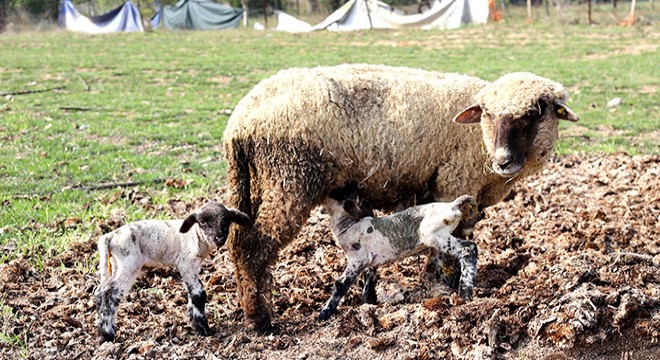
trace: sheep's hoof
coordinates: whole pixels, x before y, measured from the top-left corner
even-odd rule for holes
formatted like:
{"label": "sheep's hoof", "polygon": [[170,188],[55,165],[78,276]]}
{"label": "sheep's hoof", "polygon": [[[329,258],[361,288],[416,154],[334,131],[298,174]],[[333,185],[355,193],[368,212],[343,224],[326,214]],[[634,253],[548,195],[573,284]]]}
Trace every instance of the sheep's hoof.
{"label": "sheep's hoof", "polygon": [[470,302],[472,299],[472,289],[470,288],[462,288],[459,290],[459,294],[462,299],[466,302]]}
{"label": "sheep's hoof", "polygon": [[324,321],[330,318],[332,314],[332,311],[329,309],[324,309],[319,313],[318,320],[320,321]]}
{"label": "sheep's hoof", "polygon": [[375,292],[375,290],[374,290],[362,294],[362,299],[364,304],[376,304],[378,303],[377,296]]}
{"label": "sheep's hoof", "polygon": [[110,332],[99,331],[98,342],[100,344],[102,344],[106,342],[114,342],[115,338],[115,331],[113,330],[114,331]]}
{"label": "sheep's hoof", "polygon": [[214,334],[214,332],[210,327],[206,326],[198,326],[194,328],[194,330],[197,335],[204,336],[210,336]]}
{"label": "sheep's hoof", "polygon": [[203,319],[195,319],[193,322],[193,328],[196,334],[202,336],[208,336],[213,335],[213,331],[209,326],[207,321],[204,317]]}

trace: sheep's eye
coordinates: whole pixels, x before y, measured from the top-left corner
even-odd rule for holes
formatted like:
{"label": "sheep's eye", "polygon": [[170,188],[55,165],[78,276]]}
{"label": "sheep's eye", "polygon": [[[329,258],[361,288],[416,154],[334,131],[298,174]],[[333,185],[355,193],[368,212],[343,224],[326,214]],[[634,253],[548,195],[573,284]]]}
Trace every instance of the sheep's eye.
{"label": "sheep's eye", "polygon": [[495,120],[495,116],[493,114],[487,113],[486,112],[487,117],[490,122],[494,122]]}
{"label": "sheep's eye", "polygon": [[538,111],[538,115],[542,116],[545,112],[548,106],[547,102],[543,100],[539,100],[537,103],[538,107],[537,109]]}

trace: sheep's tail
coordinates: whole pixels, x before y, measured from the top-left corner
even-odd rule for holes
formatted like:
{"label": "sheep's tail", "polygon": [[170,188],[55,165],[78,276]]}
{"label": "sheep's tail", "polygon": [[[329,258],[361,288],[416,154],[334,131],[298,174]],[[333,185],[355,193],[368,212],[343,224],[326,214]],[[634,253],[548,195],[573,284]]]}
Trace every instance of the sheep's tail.
{"label": "sheep's tail", "polygon": [[250,163],[248,151],[249,147],[242,140],[236,139],[232,139],[226,151],[227,159],[227,174],[229,186],[233,190],[230,196],[229,201],[232,206],[247,214],[254,220],[256,215],[253,211],[251,201]]}
{"label": "sheep's tail", "polygon": [[114,233],[109,233],[100,237],[98,241],[99,261],[99,269],[100,283],[104,285],[110,277],[112,273],[112,267],[110,259],[111,255],[110,250],[110,242],[114,236]]}

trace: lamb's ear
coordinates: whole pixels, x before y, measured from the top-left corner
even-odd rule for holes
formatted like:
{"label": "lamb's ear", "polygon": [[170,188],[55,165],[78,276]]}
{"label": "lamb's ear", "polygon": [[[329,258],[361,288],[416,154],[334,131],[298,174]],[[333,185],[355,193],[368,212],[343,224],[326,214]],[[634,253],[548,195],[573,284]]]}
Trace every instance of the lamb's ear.
{"label": "lamb's ear", "polygon": [[455,123],[464,124],[478,123],[481,119],[482,111],[481,107],[477,104],[474,104],[469,107],[465,109],[455,116],[452,121]]}
{"label": "lamb's ear", "polygon": [[228,209],[229,215],[229,220],[240,225],[245,226],[247,227],[252,225],[253,223],[249,216],[242,212],[238,210],[234,209]]}
{"label": "lamb's ear", "polygon": [[344,210],[350,215],[354,218],[359,219],[364,216],[362,216],[362,214],[361,210],[359,206],[355,200],[345,200],[343,206]]}
{"label": "lamb's ear", "polygon": [[579,120],[579,116],[572,111],[567,105],[559,100],[554,100],[554,111],[556,115],[559,119],[565,120],[573,122],[577,122]]}
{"label": "lamb's ear", "polygon": [[184,219],[184,220],[179,231],[181,232],[179,233],[187,233],[190,229],[197,221],[197,215],[198,214],[194,213]]}

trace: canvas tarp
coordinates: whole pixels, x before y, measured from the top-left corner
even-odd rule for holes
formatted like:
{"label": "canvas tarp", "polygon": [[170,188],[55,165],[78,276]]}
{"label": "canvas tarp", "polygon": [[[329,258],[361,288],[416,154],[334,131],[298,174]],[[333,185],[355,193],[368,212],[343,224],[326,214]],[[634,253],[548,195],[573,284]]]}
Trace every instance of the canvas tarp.
{"label": "canvas tarp", "polygon": [[144,31],[140,14],[137,8],[128,0],[122,5],[104,14],[89,18],[78,12],[70,0],[64,0],[60,5],[58,17],[58,23],[60,27],[72,31],[92,34],[118,32],[122,32]]}
{"label": "canvas tarp", "polygon": [[200,30],[213,29],[239,28],[242,17],[243,10],[234,8],[230,6],[213,2],[209,0],[181,0],[172,6],[165,6],[162,11],[163,24],[166,28],[173,29],[196,29]]}
{"label": "canvas tarp", "polygon": [[487,22],[489,13],[488,6],[488,0],[436,0],[428,11],[419,14],[403,15],[394,8],[377,0],[350,0],[339,9],[331,14],[317,25],[311,26],[308,31],[302,26],[293,27],[289,26],[290,20],[286,18],[278,18],[285,22],[282,27],[278,24],[277,30],[300,32],[327,29],[333,31],[344,31],[368,29],[393,29],[408,28],[431,29],[453,29],[465,24],[482,24]]}

